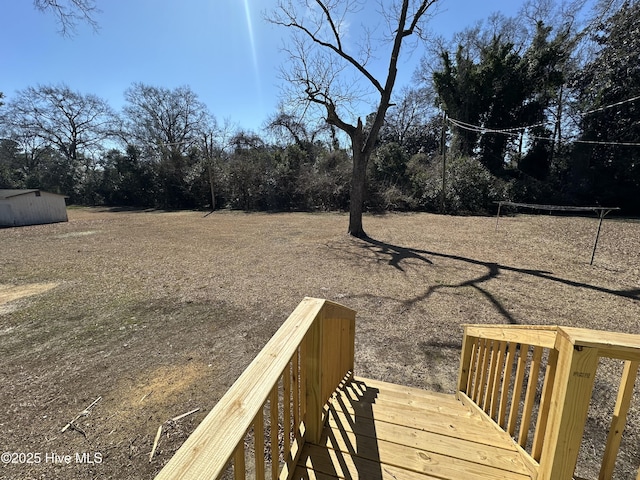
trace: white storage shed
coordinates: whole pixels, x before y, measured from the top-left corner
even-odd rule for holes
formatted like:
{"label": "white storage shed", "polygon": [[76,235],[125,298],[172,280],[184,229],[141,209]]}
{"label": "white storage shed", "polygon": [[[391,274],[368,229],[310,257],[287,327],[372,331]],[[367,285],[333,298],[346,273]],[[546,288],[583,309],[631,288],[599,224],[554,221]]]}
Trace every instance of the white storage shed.
{"label": "white storage shed", "polygon": [[37,189],[0,189],[0,227],[9,227],[62,222],[68,221],[65,199],[65,196],[47,192]]}

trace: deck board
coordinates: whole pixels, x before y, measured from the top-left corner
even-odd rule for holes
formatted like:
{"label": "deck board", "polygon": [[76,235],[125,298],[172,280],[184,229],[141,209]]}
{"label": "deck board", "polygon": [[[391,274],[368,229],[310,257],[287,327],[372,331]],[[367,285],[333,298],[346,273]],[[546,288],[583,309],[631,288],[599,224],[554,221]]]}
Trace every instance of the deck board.
{"label": "deck board", "polygon": [[488,425],[486,420],[450,395],[442,394],[365,379],[357,378],[332,397],[321,439],[318,445],[307,443],[303,449],[294,478],[299,479],[339,479],[396,480],[400,478],[411,480],[446,479],[528,480],[533,477],[514,444],[507,434]]}

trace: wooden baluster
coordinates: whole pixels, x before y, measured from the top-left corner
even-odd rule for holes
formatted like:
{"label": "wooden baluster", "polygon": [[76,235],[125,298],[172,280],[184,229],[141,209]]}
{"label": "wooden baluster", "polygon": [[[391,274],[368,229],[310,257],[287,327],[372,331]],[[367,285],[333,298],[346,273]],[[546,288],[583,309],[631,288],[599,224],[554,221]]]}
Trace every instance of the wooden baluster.
{"label": "wooden baluster", "polygon": [[493,374],[493,390],[491,394],[491,398],[489,414],[490,418],[496,419],[496,410],[499,403],[499,398],[500,380],[505,368],[504,365],[506,353],[507,341],[500,341],[496,363],[497,365]]}
{"label": "wooden baluster", "polygon": [[465,331],[463,338],[458,377],[458,383],[457,390],[466,393],[470,399],[472,395],[471,390],[473,381],[472,381],[475,364],[475,360],[477,353],[477,345],[479,341],[477,338],[469,337],[466,333],[467,328],[465,326]]}
{"label": "wooden baluster", "polygon": [[493,352],[493,340],[488,340],[486,345],[486,349],[485,353],[481,367],[481,371],[480,386],[479,395],[478,399],[476,403],[480,406],[487,393],[487,378],[489,366],[490,359]]}
{"label": "wooden baluster", "polygon": [[264,433],[264,416],[263,409],[260,409],[257,414],[254,421],[255,462],[256,478],[258,480],[265,480],[265,469],[264,456],[265,450],[264,446],[265,442]]}
{"label": "wooden baluster", "polygon": [[[305,423],[305,427],[306,429],[307,417],[307,403],[306,396],[307,374],[307,362],[308,354],[307,356],[306,336],[299,347],[300,357],[299,361],[300,365],[300,378],[299,382],[300,388],[300,395],[299,399],[300,405],[300,417],[299,421]],[[298,427],[299,429],[300,423]]]}
{"label": "wooden baluster", "polygon": [[237,447],[234,454],[234,480],[244,480],[246,473],[245,465],[244,446],[244,438]]}
{"label": "wooden baluster", "polygon": [[521,344],[517,365],[513,391],[507,431],[510,436],[514,437],[522,393],[526,366],[528,359],[528,355],[529,345],[525,344]]}
{"label": "wooden baluster", "polygon": [[531,456],[539,462],[542,450],[543,442],[547,427],[549,411],[551,406],[551,397],[555,380],[556,369],[558,356],[558,351],[552,348],[549,353],[543,388],[541,397],[539,410],[534,437]]}
{"label": "wooden baluster", "polygon": [[279,464],[278,425],[278,384],[276,384],[270,395],[270,432],[271,454],[271,462],[272,480],[276,480],[278,478]]}
{"label": "wooden baluster", "polygon": [[525,395],[525,399],[518,440],[518,443],[524,448],[526,448],[531,421],[533,408],[534,407],[537,388],[541,361],[543,351],[542,347],[536,346],[533,351],[532,360],[530,366],[529,378]]}
{"label": "wooden baluster", "polygon": [[300,410],[299,377],[299,348],[292,358],[292,379],[293,401],[293,414],[294,432],[294,436],[297,432],[300,424]]}
{"label": "wooden baluster", "polygon": [[[638,371],[640,362],[625,361],[624,367],[615,406],[611,424],[608,434],[602,463],[599,475],[599,480],[611,479],[626,422],[626,419],[633,393],[634,386]],[[640,479],[640,469],[637,478]]]}
{"label": "wooden baluster", "polygon": [[291,439],[291,363],[289,363],[285,369],[283,376],[283,420],[285,461],[289,459]]}
{"label": "wooden baluster", "polygon": [[507,350],[506,365],[504,375],[502,381],[502,389],[500,397],[500,404],[498,416],[498,423],[503,429],[506,428],[506,423],[507,405],[510,391],[511,379],[517,346],[518,345],[512,342],[508,344]]}
{"label": "wooden baluster", "polygon": [[[468,365],[466,374],[467,378],[465,394],[472,395],[472,389],[474,373],[477,368],[477,359],[479,343],[480,340],[477,337],[473,342],[471,350],[469,360],[465,363]],[[461,389],[461,386],[458,388]]]}
{"label": "wooden baluster", "polygon": [[497,342],[493,342],[491,352],[488,368],[487,379],[487,385],[483,403],[482,408],[488,415],[489,409],[492,398],[493,388],[495,380],[495,372],[497,368],[499,352],[496,347],[497,347]]}
{"label": "wooden baluster", "polygon": [[473,400],[478,405],[482,390],[481,382],[482,376],[482,365],[484,364],[484,360],[487,353],[487,347],[488,339],[480,339],[479,353],[474,377]]}

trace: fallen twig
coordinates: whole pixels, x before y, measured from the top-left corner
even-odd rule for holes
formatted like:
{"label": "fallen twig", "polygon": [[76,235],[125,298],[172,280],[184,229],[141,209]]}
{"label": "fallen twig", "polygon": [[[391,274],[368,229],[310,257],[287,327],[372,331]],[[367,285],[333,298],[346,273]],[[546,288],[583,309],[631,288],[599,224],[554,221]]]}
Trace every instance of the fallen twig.
{"label": "fallen twig", "polygon": [[157,432],[149,458],[149,459],[150,464],[152,460],[156,450],[162,431],[162,423],[158,428]]}
{"label": "fallen twig", "polygon": [[139,403],[143,403],[141,402],[145,400],[145,398],[146,398],[152,394],[154,392],[152,391],[148,393],[143,396],[139,401]]}
{"label": "fallen twig", "polygon": [[177,416],[170,420],[174,422],[183,418],[197,412],[201,410],[201,408],[199,407],[190,411]]}
{"label": "fallen twig", "polygon": [[73,423],[81,417],[83,416],[87,416],[90,412],[90,410],[103,398],[100,396],[95,400],[81,412],[73,419],[68,423],[65,425],[61,431],[61,433],[63,433],[68,429],[73,426]]}

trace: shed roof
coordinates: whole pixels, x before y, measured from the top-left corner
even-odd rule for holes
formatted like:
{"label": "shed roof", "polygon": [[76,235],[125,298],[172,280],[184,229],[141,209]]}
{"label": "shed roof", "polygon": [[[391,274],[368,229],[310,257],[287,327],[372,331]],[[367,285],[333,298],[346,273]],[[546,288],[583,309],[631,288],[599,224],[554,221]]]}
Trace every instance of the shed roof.
{"label": "shed roof", "polygon": [[[39,189],[0,189],[0,200],[27,194],[35,192],[44,191]],[[58,195],[64,197],[64,195],[60,195],[54,193],[46,192],[52,195]]]}

